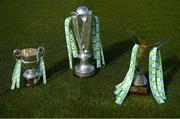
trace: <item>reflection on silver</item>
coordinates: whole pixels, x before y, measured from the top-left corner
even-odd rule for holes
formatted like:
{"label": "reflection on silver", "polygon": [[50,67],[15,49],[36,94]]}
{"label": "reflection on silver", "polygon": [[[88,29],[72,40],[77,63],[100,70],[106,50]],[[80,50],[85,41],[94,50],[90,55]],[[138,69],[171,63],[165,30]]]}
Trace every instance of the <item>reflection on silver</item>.
{"label": "reflection on silver", "polygon": [[137,71],[136,69],[133,83],[134,86],[146,86],[147,84],[147,79],[143,72],[141,71]]}
{"label": "reflection on silver", "polygon": [[18,49],[14,50],[13,54],[14,54],[16,60],[21,60],[22,64],[26,70],[23,74],[24,78],[25,76],[26,82],[26,86],[30,86],[37,83],[40,78],[41,74],[40,74],[38,65],[39,65],[40,58],[42,55],[43,57],[45,53],[45,49],[42,47],[38,47],[40,48],[35,49],[37,48],[31,48],[21,49],[23,50]]}
{"label": "reflection on silver", "polygon": [[81,6],[77,8],[76,12],[72,12],[71,15],[72,19],[72,23],[75,36],[75,38],[77,42],[79,49],[80,54],[79,56],[80,60],[80,64],[75,67],[75,74],[79,76],[80,77],[87,77],[92,76],[95,72],[95,67],[93,65],[89,64],[89,62],[88,60],[91,56],[89,49],[91,32],[91,25],[92,15],[92,11],[89,11],[87,7],[83,6]]}

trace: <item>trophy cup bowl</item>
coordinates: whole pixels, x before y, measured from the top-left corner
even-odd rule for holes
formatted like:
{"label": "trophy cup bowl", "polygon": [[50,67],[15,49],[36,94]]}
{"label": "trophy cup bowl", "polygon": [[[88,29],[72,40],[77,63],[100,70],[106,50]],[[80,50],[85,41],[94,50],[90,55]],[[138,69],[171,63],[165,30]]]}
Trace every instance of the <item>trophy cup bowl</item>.
{"label": "trophy cup bowl", "polygon": [[45,49],[43,47],[39,47],[37,48],[26,48],[21,50],[19,49],[14,50],[13,54],[14,54],[16,60],[21,60],[22,64],[26,71],[23,74],[24,79],[25,77],[25,85],[27,86],[31,86],[37,84],[41,76],[41,74],[39,70],[39,65],[40,57],[43,57],[45,53]]}
{"label": "trophy cup bowl", "polygon": [[80,77],[89,77],[95,74],[95,67],[91,64],[89,64],[89,58],[91,58],[91,54],[89,50],[90,41],[91,35],[91,25],[92,15],[92,11],[89,11],[87,7],[83,6],[81,6],[77,8],[76,12],[72,12],[71,15],[72,20],[72,24],[74,32],[75,38],[77,42],[79,48],[79,52],[80,64],[75,67],[75,74]]}

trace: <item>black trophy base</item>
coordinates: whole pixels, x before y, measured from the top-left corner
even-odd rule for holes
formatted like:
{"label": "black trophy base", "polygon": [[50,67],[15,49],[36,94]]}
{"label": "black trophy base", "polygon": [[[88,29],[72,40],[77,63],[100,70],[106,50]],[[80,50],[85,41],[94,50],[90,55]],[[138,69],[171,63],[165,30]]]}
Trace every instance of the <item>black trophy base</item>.
{"label": "black trophy base", "polygon": [[149,94],[149,90],[147,89],[149,89],[148,86],[149,85],[141,86],[136,86],[132,85],[130,89],[130,94],[135,95],[148,96]]}

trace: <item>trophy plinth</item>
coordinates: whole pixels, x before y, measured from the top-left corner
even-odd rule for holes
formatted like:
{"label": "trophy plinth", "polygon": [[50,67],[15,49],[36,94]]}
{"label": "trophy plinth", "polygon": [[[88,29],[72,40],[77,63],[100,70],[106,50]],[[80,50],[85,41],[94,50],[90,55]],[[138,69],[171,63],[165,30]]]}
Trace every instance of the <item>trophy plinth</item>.
{"label": "trophy plinth", "polygon": [[72,12],[71,14],[72,22],[75,38],[79,48],[80,56],[79,54],[80,63],[75,67],[75,71],[74,71],[76,75],[82,78],[85,77],[89,77],[93,75],[94,75],[95,71],[95,67],[91,64],[89,64],[89,60],[91,57],[91,53],[89,51],[89,47],[91,40],[91,27],[92,15],[92,11],[89,11],[87,7],[83,6],[81,6],[77,8],[76,12]]}
{"label": "trophy plinth", "polygon": [[18,49],[14,50],[14,55],[16,60],[21,60],[23,66],[25,70],[24,74],[23,72],[24,82],[23,80],[25,86],[32,86],[37,84],[42,74],[40,73],[39,66],[40,57],[44,56],[45,50],[43,47],[38,47],[40,48],[35,49],[37,48],[31,48],[21,49],[23,50]]}
{"label": "trophy plinth", "polygon": [[130,89],[130,93],[133,95],[137,95],[148,96],[149,95],[148,90],[148,85],[142,86],[136,86],[132,85]]}
{"label": "trophy plinth", "polygon": [[136,69],[134,80],[132,85],[130,89],[131,94],[142,95],[148,95],[148,84],[146,76],[144,75],[142,71],[137,71]]}

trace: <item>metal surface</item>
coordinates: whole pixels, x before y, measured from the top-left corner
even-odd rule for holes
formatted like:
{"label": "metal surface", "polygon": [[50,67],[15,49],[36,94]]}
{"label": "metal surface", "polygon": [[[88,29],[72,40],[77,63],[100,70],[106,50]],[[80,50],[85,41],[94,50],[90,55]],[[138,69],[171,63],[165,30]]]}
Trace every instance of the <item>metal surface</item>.
{"label": "metal surface", "polygon": [[146,86],[147,84],[147,79],[143,72],[142,71],[138,71],[136,70],[133,83],[134,86]]}
{"label": "metal surface", "polygon": [[87,77],[89,77],[95,74],[95,67],[93,65],[89,64],[80,64],[82,65],[77,65],[75,68],[75,74],[80,77],[82,78]]}
{"label": "metal surface", "polygon": [[80,6],[76,9],[76,13],[80,14],[78,15],[83,14],[88,14],[89,13],[89,9],[85,6]]}
{"label": "metal surface", "polygon": [[131,32],[137,37],[137,41],[133,41],[137,43],[138,43],[140,47],[139,48],[137,54],[137,64],[134,78],[133,85],[136,86],[146,86],[148,81],[145,75],[146,72],[147,74],[148,69],[147,71],[148,67],[148,60],[150,48],[149,42],[148,42],[144,39],[140,37],[134,32],[130,31]]}
{"label": "metal surface", "polygon": [[[38,67],[40,59],[40,57],[44,56],[45,52],[45,49],[42,47],[38,47],[40,48],[35,49],[37,48],[31,48],[21,49],[23,50],[18,49],[14,50],[13,54],[14,54],[16,60],[21,60],[23,67],[27,70],[23,73],[23,77],[27,80],[26,86],[30,86],[34,84],[30,84],[27,82],[32,82],[35,84],[39,81],[36,80],[39,79],[41,75],[41,73],[39,71],[39,67]],[[30,81],[31,80],[33,81]]]}
{"label": "metal surface", "polygon": [[77,8],[76,12],[72,12],[71,14],[72,20],[73,29],[75,36],[75,38],[77,42],[79,48],[79,52],[80,64],[75,67],[75,74],[79,76],[80,77],[88,77],[94,74],[95,70],[95,67],[93,65],[89,64],[88,60],[91,56],[90,52],[89,51],[90,40],[91,32],[91,28],[92,12],[88,10],[88,8],[84,6],[81,6]]}

